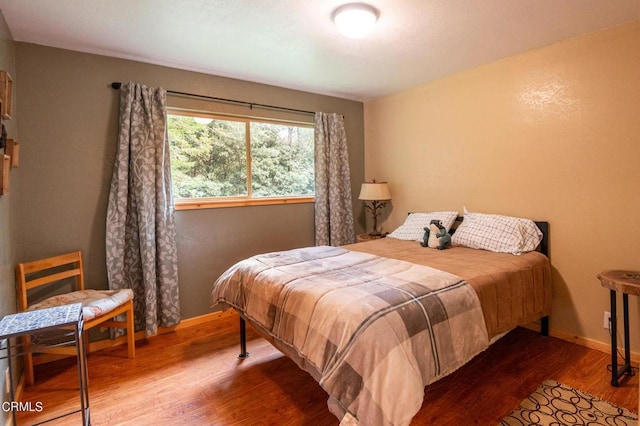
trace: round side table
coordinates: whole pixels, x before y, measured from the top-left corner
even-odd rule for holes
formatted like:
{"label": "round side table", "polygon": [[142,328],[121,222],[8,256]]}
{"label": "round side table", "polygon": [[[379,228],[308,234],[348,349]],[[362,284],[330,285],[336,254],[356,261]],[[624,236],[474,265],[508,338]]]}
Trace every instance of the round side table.
{"label": "round side table", "polygon": [[[636,271],[622,270],[607,270],[598,274],[597,277],[601,282],[602,286],[610,290],[611,327],[612,376],[611,385],[617,387],[619,384],[619,378],[626,374],[629,375],[634,375],[631,365],[631,360],[629,338],[628,294],[640,296],[640,272]],[[624,338],[625,356],[624,363],[619,369],[617,362],[617,300],[616,296],[618,291],[622,293],[623,297],[623,310]]]}

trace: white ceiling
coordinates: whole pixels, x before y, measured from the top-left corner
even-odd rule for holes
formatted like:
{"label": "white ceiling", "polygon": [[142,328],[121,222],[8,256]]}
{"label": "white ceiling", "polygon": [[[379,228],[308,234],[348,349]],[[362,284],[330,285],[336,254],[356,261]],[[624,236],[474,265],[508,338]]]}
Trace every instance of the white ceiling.
{"label": "white ceiling", "polygon": [[372,34],[364,39],[349,39],[338,33],[330,19],[331,11],[348,0],[0,0],[0,7],[15,40],[157,64],[363,101],[399,91],[454,73],[565,39],[640,18],[640,0],[367,0],[381,12],[379,21]]}

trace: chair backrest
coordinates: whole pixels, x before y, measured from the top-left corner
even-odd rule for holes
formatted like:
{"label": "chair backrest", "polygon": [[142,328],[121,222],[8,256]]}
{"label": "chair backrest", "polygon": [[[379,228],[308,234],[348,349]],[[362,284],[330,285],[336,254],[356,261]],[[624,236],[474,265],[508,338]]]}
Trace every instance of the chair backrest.
{"label": "chair backrest", "polygon": [[27,295],[28,290],[41,286],[57,282],[71,278],[75,278],[76,290],[84,290],[83,266],[81,252],[78,251],[31,262],[19,263],[16,267],[16,276],[18,307],[18,311],[22,312],[26,310],[28,306]]}

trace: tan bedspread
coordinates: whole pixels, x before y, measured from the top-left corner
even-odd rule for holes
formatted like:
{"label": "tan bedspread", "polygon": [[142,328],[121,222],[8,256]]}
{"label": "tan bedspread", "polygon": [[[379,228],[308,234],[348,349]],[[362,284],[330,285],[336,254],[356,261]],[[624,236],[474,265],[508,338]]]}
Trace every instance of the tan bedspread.
{"label": "tan bedspread", "polygon": [[429,266],[457,275],[472,285],[478,294],[482,308],[489,338],[550,314],[551,308],[551,272],[548,258],[540,253],[532,252],[518,256],[460,247],[455,247],[444,250],[440,250],[420,247],[420,243],[389,238],[384,238],[377,240],[345,246],[345,248]]}
{"label": "tan bedspread", "polygon": [[488,337],[476,292],[458,276],[426,266],[335,247],[311,247],[251,257],[234,265],[217,280],[212,291],[211,304],[232,306],[255,326],[281,350],[315,378],[329,395],[329,408],[344,424],[377,425],[408,425],[422,405],[425,386],[457,369],[488,346]]}

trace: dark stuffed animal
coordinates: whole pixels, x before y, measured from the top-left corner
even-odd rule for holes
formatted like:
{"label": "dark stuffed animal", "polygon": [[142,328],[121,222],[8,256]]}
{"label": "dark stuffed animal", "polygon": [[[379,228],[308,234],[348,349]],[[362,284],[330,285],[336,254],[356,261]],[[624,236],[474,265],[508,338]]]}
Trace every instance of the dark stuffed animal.
{"label": "dark stuffed animal", "polygon": [[446,249],[447,248],[451,246],[451,236],[447,231],[440,221],[438,221],[438,227],[439,231],[436,235],[437,240],[438,238],[439,243],[437,247],[436,248],[440,250]]}
{"label": "dark stuffed animal", "polygon": [[425,227],[425,234],[423,238],[423,242],[420,244],[424,247],[436,248],[440,250],[446,249],[451,246],[451,235],[447,232],[445,227],[442,224],[440,220],[432,220],[429,227]]}
{"label": "dark stuffed animal", "polygon": [[428,243],[430,235],[430,231],[429,227],[424,227],[425,235],[424,233],[423,241],[421,244],[422,247],[428,247]]}

